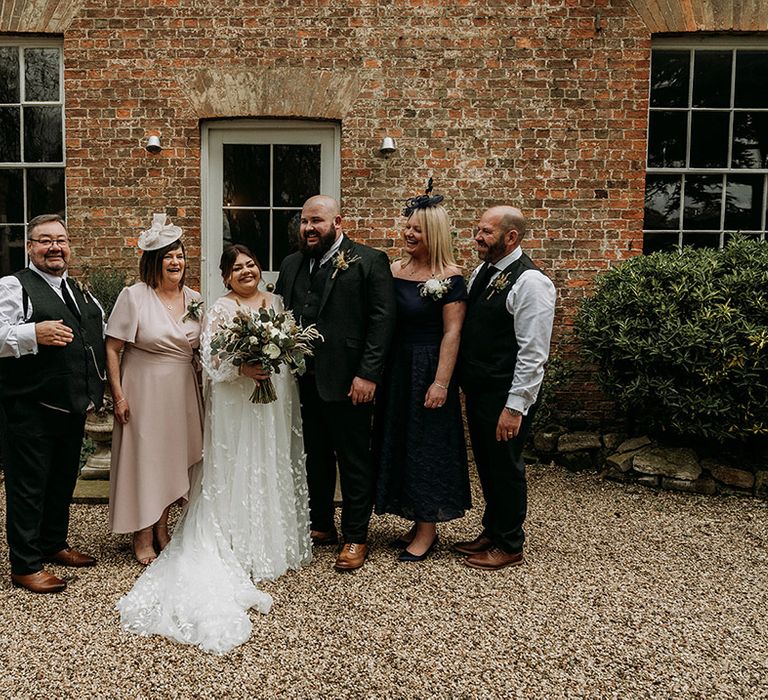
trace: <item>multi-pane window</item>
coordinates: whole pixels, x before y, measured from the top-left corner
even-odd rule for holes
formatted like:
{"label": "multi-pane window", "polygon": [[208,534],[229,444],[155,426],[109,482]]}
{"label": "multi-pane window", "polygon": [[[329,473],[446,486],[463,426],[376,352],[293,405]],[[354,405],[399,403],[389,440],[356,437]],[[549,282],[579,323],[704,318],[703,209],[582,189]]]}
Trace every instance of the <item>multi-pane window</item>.
{"label": "multi-pane window", "polygon": [[20,41],[0,38],[0,274],[6,274],[25,267],[25,225],[31,218],[44,213],[65,214],[63,106],[63,72],[61,43],[57,41],[38,40]]}
{"label": "multi-pane window", "polygon": [[223,243],[244,243],[257,256],[265,270],[277,270],[284,258],[297,244],[301,208],[306,199],[320,192],[321,156],[321,144],[250,144],[224,143],[223,148]]}
{"label": "multi-pane window", "polygon": [[656,44],[652,54],[644,228],[644,253],[669,249],[682,245],[721,247],[732,231],[765,239],[766,225],[766,198],[768,194],[768,48],[740,45],[728,47],[698,44],[687,48]]}

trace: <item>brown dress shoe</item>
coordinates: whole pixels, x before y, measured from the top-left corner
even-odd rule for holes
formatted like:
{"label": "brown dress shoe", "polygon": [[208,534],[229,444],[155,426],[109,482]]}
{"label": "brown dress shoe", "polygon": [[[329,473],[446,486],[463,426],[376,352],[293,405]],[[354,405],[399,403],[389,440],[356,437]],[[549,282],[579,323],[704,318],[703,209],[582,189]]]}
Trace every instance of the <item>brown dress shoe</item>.
{"label": "brown dress shoe", "polygon": [[13,586],[24,588],[32,592],[41,594],[50,593],[54,593],[62,591],[66,588],[66,582],[45,570],[41,570],[27,575],[11,574],[11,579]]}
{"label": "brown dress shoe", "polygon": [[496,570],[511,566],[517,566],[524,563],[523,552],[512,553],[506,552],[496,547],[492,547],[484,551],[467,557],[463,562],[468,566],[475,568],[486,570]]}
{"label": "brown dress shoe", "polygon": [[362,567],[367,556],[368,548],[366,544],[356,543],[346,543],[343,547],[337,558],[334,566],[338,570],[353,570]]}
{"label": "brown dress shoe", "polygon": [[68,547],[45,557],[44,561],[70,567],[90,567],[96,565],[96,559],[88,555]]}
{"label": "brown dress shoe", "polygon": [[453,545],[454,550],[463,554],[471,555],[486,551],[492,547],[492,541],[482,532],[478,537],[471,541],[458,542]]}
{"label": "brown dress shoe", "polygon": [[310,535],[313,546],[319,546],[334,545],[338,544],[338,536],[335,529],[328,531],[321,531],[311,530]]}

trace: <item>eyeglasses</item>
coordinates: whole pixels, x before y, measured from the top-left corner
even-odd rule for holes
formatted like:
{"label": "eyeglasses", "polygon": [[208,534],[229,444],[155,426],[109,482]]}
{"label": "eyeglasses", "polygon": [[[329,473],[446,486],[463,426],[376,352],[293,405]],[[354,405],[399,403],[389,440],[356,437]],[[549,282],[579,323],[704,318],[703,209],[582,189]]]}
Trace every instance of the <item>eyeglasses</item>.
{"label": "eyeglasses", "polygon": [[63,248],[68,246],[69,242],[67,238],[58,238],[54,239],[46,238],[42,238],[38,239],[34,238],[29,238],[28,241],[36,243],[43,247],[50,248],[55,244],[56,245]]}

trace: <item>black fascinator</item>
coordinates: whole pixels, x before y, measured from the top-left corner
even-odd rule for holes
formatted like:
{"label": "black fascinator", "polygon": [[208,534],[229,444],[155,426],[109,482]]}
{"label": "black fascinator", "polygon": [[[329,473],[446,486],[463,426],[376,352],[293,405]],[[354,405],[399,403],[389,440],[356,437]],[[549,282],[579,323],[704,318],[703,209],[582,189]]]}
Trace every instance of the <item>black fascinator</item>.
{"label": "black fascinator", "polygon": [[405,217],[410,217],[416,209],[425,209],[441,203],[445,198],[441,195],[432,196],[431,193],[433,189],[433,178],[430,176],[425,193],[425,194],[410,198],[405,203],[405,207],[402,212]]}

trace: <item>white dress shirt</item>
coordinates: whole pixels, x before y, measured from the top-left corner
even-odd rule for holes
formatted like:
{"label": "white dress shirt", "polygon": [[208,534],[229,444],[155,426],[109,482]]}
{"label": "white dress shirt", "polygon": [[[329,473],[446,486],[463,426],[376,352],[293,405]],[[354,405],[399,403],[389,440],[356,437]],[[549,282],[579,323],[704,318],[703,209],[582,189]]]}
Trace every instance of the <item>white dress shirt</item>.
{"label": "white dress shirt", "polygon": [[[555,309],[556,293],[554,285],[548,277],[536,270],[525,270],[512,286],[507,295],[506,308],[513,317],[518,351],[513,379],[506,403],[507,407],[526,414],[537,398],[544,375],[544,365],[548,358]],[[519,245],[514,251],[492,265],[497,269],[491,276],[489,284],[499,275],[501,271],[520,258],[523,252]],[[470,289],[482,265],[473,271],[468,285]]]}
{"label": "white dress shirt", "polygon": [[[344,238],[342,233],[334,242],[329,250],[321,257],[320,262],[320,266],[324,265],[327,261],[331,259],[338,251],[341,245]],[[310,272],[312,272],[316,263],[315,258],[310,258]]]}

